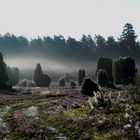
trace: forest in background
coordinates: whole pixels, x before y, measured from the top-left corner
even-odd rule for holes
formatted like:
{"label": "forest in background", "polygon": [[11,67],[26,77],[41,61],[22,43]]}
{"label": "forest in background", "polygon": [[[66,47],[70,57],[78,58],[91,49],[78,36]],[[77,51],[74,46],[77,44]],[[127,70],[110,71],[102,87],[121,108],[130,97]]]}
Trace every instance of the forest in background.
{"label": "forest in background", "polygon": [[18,56],[31,56],[39,58],[46,58],[61,60],[65,59],[65,61],[67,60],[73,62],[77,62],[82,61],[89,62],[96,61],[99,56],[109,57],[116,58],[126,56],[130,56],[134,57],[136,61],[139,60],[140,56],[140,43],[137,39],[137,35],[134,30],[132,24],[128,23],[123,27],[123,29],[122,33],[119,38],[115,39],[114,38],[113,36],[109,36],[106,40],[103,36],[99,35],[92,36],[90,35],[83,35],[81,39],[79,40],[74,39],[76,38],[69,37],[66,39],[61,35],[58,36],[54,35],[54,37],[47,36],[35,38],[30,40],[23,36],[16,36],[13,34],[7,33],[4,35],[0,35],[0,50],[4,55],[5,57]]}

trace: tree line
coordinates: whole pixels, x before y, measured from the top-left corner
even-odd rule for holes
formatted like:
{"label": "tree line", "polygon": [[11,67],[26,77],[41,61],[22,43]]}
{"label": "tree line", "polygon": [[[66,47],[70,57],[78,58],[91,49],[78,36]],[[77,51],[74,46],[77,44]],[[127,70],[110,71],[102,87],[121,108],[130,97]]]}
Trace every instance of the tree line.
{"label": "tree line", "polygon": [[83,35],[81,39],[79,40],[74,39],[76,38],[69,37],[66,39],[61,35],[56,36],[55,34],[54,37],[47,36],[47,37],[44,36],[43,38],[39,37],[34,39],[28,40],[26,37],[22,36],[16,36],[12,34],[7,33],[4,35],[0,35],[0,51],[5,54],[9,55],[20,54],[30,54],[40,56],[40,55],[44,57],[63,58],[78,60],[86,59],[89,60],[97,59],[100,56],[110,57],[127,56],[132,56],[136,58],[138,58],[140,53],[140,42],[136,40],[137,36],[133,28],[133,24],[127,23],[123,28],[122,34],[121,34],[119,38],[115,40],[114,36],[109,36],[106,40],[103,36],[99,35],[95,35],[94,37],[90,35]]}

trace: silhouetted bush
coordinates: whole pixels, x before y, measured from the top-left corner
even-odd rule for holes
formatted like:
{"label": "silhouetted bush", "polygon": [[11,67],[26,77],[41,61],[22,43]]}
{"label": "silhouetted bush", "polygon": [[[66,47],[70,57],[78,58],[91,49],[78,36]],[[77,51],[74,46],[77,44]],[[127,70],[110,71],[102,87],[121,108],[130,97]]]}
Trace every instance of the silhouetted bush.
{"label": "silhouetted bush", "polygon": [[70,81],[70,87],[72,88],[76,88],[77,85],[75,81]]}
{"label": "silhouetted bush", "polygon": [[97,83],[93,82],[90,78],[86,79],[85,79],[81,88],[81,92],[83,95],[90,96],[94,96],[94,92],[95,92],[99,91],[99,87],[98,87]]}
{"label": "silhouetted bush", "polygon": [[8,76],[6,68],[6,65],[3,61],[3,56],[1,52],[0,54],[0,88],[5,88],[9,79]]}
{"label": "silhouetted bush", "polygon": [[43,87],[49,87],[51,81],[50,77],[46,74],[42,74],[40,77],[40,78],[38,82],[38,86]]}
{"label": "silhouetted bush", "polygon": [[106,72],[108,76],[108,80],[111,82],[113,82],[112,69],[113,60],[111,58],[107,58],[101,57],[98,59],[97,66],[97,75],[99,71],[102,70],[106,71]]}
{"label": "silhouetted bush", "polygon": [[65,87],[66,83],[64,78],[60,78],[59,83],[60,88],[61,87]]}
{"label": "silhouetted bush", "polygon": [[109,84],[109,81],[108,76],[106,72],[107,71],[101,70],[98,72],[98,84],[102,87],[106,86],[106,88]]}
{"label": "silhouetted bush", "polygon": [[33,78],[36,85],[40,87],[49,87],[51,81],[50,77],[46,74],[43,74],[42,69],[40,64],[37,64],[36,67],[36,69],[35,69]]}
{"label": "silhouetted bush", "polygon": [[9,79],[8,84],[14,85],[13,86],[18,84],[19,80],[19,75],[20,77],[19,70],[17,67],[12,68],[8,67],[7,66],[7,71]]}
{"label": "silhouetted bush", "polygon": [[120,84],[121,82],[121,73],[120,60],[118,59],[119,60],[115,60],[113,63],[113,73],[114,81],[116,84]]}
{"label": "silhouetted bush", "polygon": [[119,59],[114,61],[113,66],[113,70],[114,80],[116,84],[130,84],[130,83],[134,84],[135,82],[136,68],[135,64],[135,60],[133,58],[129,57],[123,57],[125,58],[121,58]]}
{"label": "silhouetted bush", "polygon": [[86,74],[86,73],[84,69],[80,69],[78,72],[78,84],[79,86],[82,85],[83,82],[85,78]]}

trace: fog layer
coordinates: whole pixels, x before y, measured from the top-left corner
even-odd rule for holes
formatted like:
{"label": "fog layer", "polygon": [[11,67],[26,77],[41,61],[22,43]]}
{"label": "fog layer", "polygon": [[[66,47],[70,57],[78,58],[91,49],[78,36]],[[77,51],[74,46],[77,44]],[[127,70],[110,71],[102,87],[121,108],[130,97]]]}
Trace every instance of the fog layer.
{"label": "fog layer", "polygon": [[77,73],[78,69],[82,68],[86,69],[89,73],[93,73],[94,75],[96,62],[89,62],[88,64],[84,62],[73,62],[66,60],[57,60],[46,58],[40,58],[29,56],[22,57],[24,56],[18,57],[20,56],[16,57],[16,56],[14,57],[8,57],[4,60],[8,66],[13,67],[18,67],[20,70],[22,80],[23,78],[32,79],[33,73],[37,63],[40,63],[44,72],[44,73],[48,73],[52,78],[55,75],[57,77],[61,76],[66,73],[70,73],[75,75]]}

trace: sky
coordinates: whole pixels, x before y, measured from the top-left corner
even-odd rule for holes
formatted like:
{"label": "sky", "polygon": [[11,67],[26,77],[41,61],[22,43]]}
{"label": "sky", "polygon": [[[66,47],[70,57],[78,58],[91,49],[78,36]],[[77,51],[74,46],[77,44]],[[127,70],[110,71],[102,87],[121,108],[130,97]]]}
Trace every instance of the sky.
{"label": "sky", "polygon": [[[30,39],[39,36],[50,36],[62,34],[66,37],[70,36],[74,37],[78,39],[84,34],[91,34],[93,37],[95,34],[99,34],[105,37],[112,35],[116,38],[120,36],[123,29],[124,23],[132,23],[137,35],[140,35],[140,0],[0,0],[0,34],[4,35],[7,31],[12,34],[25,36]],[[137,38],[140,40],[140,37]]]}

